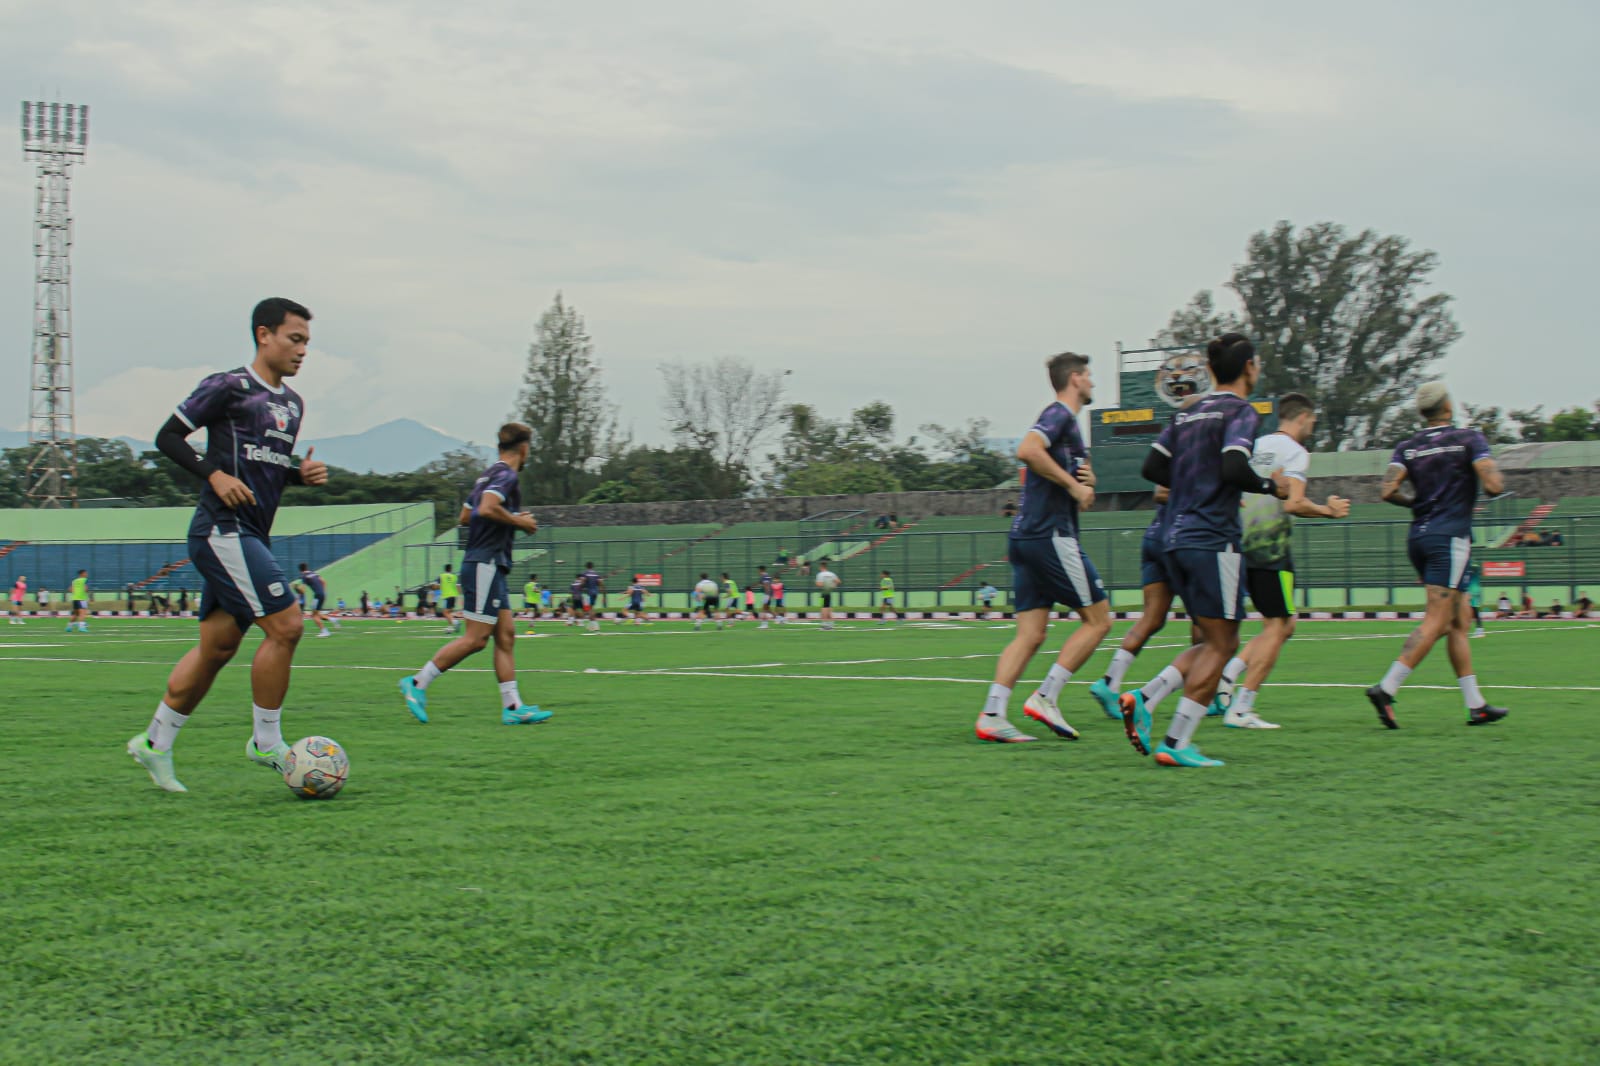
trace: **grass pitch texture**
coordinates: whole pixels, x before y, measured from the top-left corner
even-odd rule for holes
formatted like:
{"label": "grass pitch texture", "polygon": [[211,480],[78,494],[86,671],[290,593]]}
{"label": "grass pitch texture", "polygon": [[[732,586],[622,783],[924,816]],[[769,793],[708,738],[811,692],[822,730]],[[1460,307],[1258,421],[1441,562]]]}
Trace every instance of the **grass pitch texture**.
{"label": "grass pitch texture", "polygon": [[[434,683],[427,727],[407,715],[395,684],[445,640],[436,624],[348,623],[336,639],[304,641],[283,723],[287,738],[328,734],[351,752],[351,782],[333,802],[300,801],[269,771],[245,762],[250,637],[174,749],[187,796],[159,793],[122,747],[147,722],[193,623],[97,619],[86,637],[40,622],[0,631],[7,789],[0,1062],[730,1063],[1571,1063],[1595,1061],[1599,1038],[1595,732],[1600,630],[1586,623],[1505,625],[1472,644],[1487,695],[1513,712],[1500,726],[1469,729],[1441,646],[1400,694],[1398,733],[1382,730],[1362,694],[1398,652],[1407,623],[1304,623],[1256,708],[1282,731],[1238,732],[1209,719],[1196,739],[1225,769],[1165,771],[1138,757],[1086,694],[1110,656],[1103,648],[1061,699],[1083,740],[1003,747],[975,743],[971,727],[1008,628],[983,624],[705,629],[607,626],[600,637],[548,623],[517,645],[522,693],[557,715],[540,727],[502,727],[487,653]],[[1132,680],[1150,677],[1188,636],[1175,624],[1136,663]]]}

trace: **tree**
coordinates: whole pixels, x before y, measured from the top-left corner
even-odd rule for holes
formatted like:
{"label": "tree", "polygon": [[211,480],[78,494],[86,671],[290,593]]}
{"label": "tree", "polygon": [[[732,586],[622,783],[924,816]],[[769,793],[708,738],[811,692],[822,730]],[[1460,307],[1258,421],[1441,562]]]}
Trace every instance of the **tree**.
{"label": "tree", "polygon": [[1227,284],[1243,305],[1241,317],[1215,309],[1209,292],[1203,292],[1170,319],[1160,338],[1173,344],[1203,344],[1220,331],[1236,327],[1254,340],[1262,363],[1261,392],[1299,391],[1311,397],[1319,412],[1316,446],[1325,449],[1358,448],[1377,442],[1402,415],[1416,387],[1462,333],[1450,313],[1450,295],[1422,293],[1438,261],[1434,252],[1413,250],[1404,237],[1379,235],[1369,228],[1352,237],[1337,223],[1319,223],[1297,231],[1285,221],[1248,239],[1245,262],[1235,267]]}
{"label": "tree", "polygon": [[1529,409],[1504,411],[1498,406],[1481,406],[1468,403],[1463,405],[1463,415],[1467,424],[1480,430],[1491,443],[1497,445],[1542,441],[1546,439],[1550,424],[1543,416],[1542,405]]}
{"label": "tree", "polygon": [[901,491],[901,485],[890,472],[878,463],[858,461],[845,461],[828,463],[814,463],[795,473],[784,485],[784,494],[793,496],[856,494]]}
{"label": "tree", "polygon": [[523,494],[529,503],[574,503],[599,482],[595,469],[598,459],[617,447],[614,410],[607,400],[601,378],[601,368],[593,353],[593,343],[581,316],[565,303],[559,291],[551,307],[541,316],[534,341],[530,345],[523,386],[512,418],[528,424],[533,430],[530,458],[522,473]]}
{"label": "tree", "polygon": [[1600,439],[1600,402],[1597,402],[1593,410],[1577,407],[1558,412],[1551,417],[1545,436],[1546,441],[1575,441]]}
{"label": "tree", "polygon": [[671,363],[660,366],[664,381],[664,415],[668,428],[681,447],[711,455],[716,469],[713,481],[707,487],[713,498],[731,498],[747,492],[754,482],[752,461],[763,441],[773,433],[783,408],[784,378],[788,372],[760,372],[743,360],[725,358],[702,364]]}

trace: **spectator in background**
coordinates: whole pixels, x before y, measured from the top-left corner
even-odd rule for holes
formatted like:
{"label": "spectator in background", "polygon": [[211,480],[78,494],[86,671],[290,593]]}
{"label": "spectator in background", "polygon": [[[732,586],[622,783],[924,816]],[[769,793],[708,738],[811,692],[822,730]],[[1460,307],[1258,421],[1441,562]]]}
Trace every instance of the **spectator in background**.
{"label": "spectator in background", "polygon": [[48,615],[50,604],[50,594],[47,588],[41,587],[36,591],[36,603],[41,614]]}
{"label": "spectator in background", "polygon": [[1538,615],[1534,602],[1531,596],[1528,592],[1524,591],[1521,598],[1522,608],[1516,617],[1523,618],[1536,618]]}
{"label": "spectator in background", "polygon": [[1573,614],[1574,618],[1586,618],[1590,617],[1590,612],[1593,606],[1591,599],[1581,590],[1580,591],[1573,607]]}
{"label": "spectator in background", "polygon": [[126,586],[127,606],[128,613],[132,613],[136,611],[135,599],[135,587],[131,582]]}
{"label": "spectator in background", "polygon": [[1511,601],[1507,595],[1502,593],[1498,600],[1496,618],[1509,618],[1513,616]]}
{"label": "spectator in background", "polygon": [[1553,600],[1549,611],[1540,614],[1539,618],[1560,618],[1562,613],[1562,607],[1559,600]]}
{"label": "spectator in background", "polygon": [[986,582],[978,591],[977,595],[985,613],[992,612],[994,601],[998,594],[998,590],[990,583]]}
{"label": "spectator in background", "polygon": [[1004,507],[1001,513],[1002,517],[1009,518],[1014,518],[1017,512],[1015,503],[1008,502]]}
{"label": "spectator in background", "polygon": [[179,614],[187,614],[189,611],[189,594],[187,588],[180,588],[180,593],[178,603],[178,610]]}
{"label": "spectator in background", "polygon": [[779,546],[775,560],[779,566],[787,565],[789,558],[786,548]]}
{"label": "spectator in background", "polygon": [[900,521],[897,514],[892,513],[888,516],[890,528],[898,530],[900,526]]}
{"label": "spectator in background", "polygon": [[874,528],[879,529],[885,529],[890,527],[891,520],[889,515],[885,514],[880,514],[874,521]]}

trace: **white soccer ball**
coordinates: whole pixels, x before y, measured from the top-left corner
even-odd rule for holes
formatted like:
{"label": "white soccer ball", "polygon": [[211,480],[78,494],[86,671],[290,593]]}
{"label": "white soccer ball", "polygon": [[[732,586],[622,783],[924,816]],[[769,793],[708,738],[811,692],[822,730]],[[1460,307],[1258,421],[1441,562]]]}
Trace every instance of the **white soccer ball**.
{"label": "white soccer ball", "polygon": [[349,759],[343,747],[329,737],[311,736],[297,741],[288,753],[284,775],[285,782],[292,791],[305,798],[330,799],[339,792],[347,779],[349,771]]}

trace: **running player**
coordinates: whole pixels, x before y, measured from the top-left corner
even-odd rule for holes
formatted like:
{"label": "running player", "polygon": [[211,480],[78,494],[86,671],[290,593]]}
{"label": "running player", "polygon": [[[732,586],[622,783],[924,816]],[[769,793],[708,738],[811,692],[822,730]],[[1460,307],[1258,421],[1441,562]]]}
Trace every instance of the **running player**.
{"label": "running player", "polygon": [[24,600],[27,584],[25,576],[19,576],[10,593],[11,615],[8,620],[11,625],[21,625],[25,624],[23,617]]}
{"label": "running player", "polygon": [[89,595],[87,570],[80,569],[71,584],[69,597],[72,604],[71,614],[66,629],[70,632],[76,627],[78,631],[88,633]]}
{"label": "running player", "polygon": [[880,594],[882,607],[879,621],[883,624],[888,624],[895,621],[895,587],[889,570],[885,569],[881,572],[880,581]]}
{"label": "running player", "polygon": [[771,582],[772,592],[770,602],[770,608],[775,624],[781,625],[786,623],[786,616],[784,599],[785,593],[784,584],[781,577],[774,577]]}
{"label": "running player", "polygon": [[[146,731],[130,739],[126,748],[159,787],[171,792],[187,791],[175,777],[171,751],[179,731],[202,701],[220,671],[234,657],[249,626],[258,624],[264,633],[251,664],[253,732],[244,749],[249,760],[282,773],[289,749],[281,734],[281,713],[289,685],[293,654],[305,628],[302,613],[269,546],[272,524],[285,484],[321,485],[328,481],[327,467],[308,452],[297,469],[291,455],[303,418],[303,400],[285,381],[299,372],[310,339],[310,311],[295,302],[273,297],[255,306],[250,324],[256,348],[252,365],[206,377],[161,428],[154,443],[163,454],[205,483],[188,532],[188,554],[204,582],[199,607],[200,642],[172,670],[162,699]],[[203,427],[208,430],[206,455],[197,456],[185,438]]]}
{"label": "running player", "polygon": [[648,589],[636,575],[629,587],[629,606],[628,611],[635,624],[643,624],[647,621],[644,611],[644,599]]}
{"label": "running player", "polygon": [[[1279,429],[1255,441],[1251,466],[1261,476],[1279,469],[1288,480],[1287,498],[1256,494],[1243,498],[1241,514],[1249,598],[1263,618],[1262,628],[1225,667],[1211,710],[1223,712],[1226,727],[1271,730],[1279,726],[1260,717],[1254,710],[1260,688],[1273,669],[1285,643],[1295,634],[1294,575],[1292,555],[1293,517],[1343,519],[1349,515],[1350,501],[1332,494],[1322,505],[1305,497],[1311,457],[1305,446],[1313,434],[1318,416],[1312,402],[1300,393],[1287,393],[1278,400]],[[1235,686],[1242,674],[1244,685],[1235,692]]]}
{"label": "running player", "polygon": [[1470,561],[1472,511],[1480,489],[1492,496],[1504,491],[1503,477],[1492,458],[1486,437],[1476,429],[1453,427],[1453,403],[1443,382],[1434,380],[1419,387],[1415,403],[1428,427],[1396,446],[1381,487],[1383,500],[1414,511],[1407,546],[1409,558],[1428,591],[1425,616],[1381,681],[1366,692],[1383,726],[1396,730],[1395,695],[1413,669],[1420,664],[1440,637],[1446,638],[1448,652],[1468,712],[1467,725],[1490,724],[1505,717],[1508,710],[1490,705],[1480,692],[1472,664],[1469,637],[1471,614],[1462,591],[1466,586],[1466,569]]}
{"label": "running player", "polygon": [[1481,610],[1482,596],[1482,590],[1480,570],[1478,564],[1474,563],[1468,566],[1468,583],[1467,590],[1474,626],[1472,638],[1480,638],[1486,636],[1486,631],[1483,625]]}
{"label": "running player", "polygon": [[586,569],[582,574],[584,605],[589,618],[588,628],[591,633],[600,631],[599,611],[603,602],[602,597],[604,593],[604,580],[595,568],[595,564],[591,561],[586,563]]}
{"label": "running player", "polygon": [[528,613],[528,634],[534,633],[533,622],[540,617],[540,600],[541,588],[537,580],[537,573],[530,573],[523,591],[525,609]]}
{"label": "running player", "polygon": [[774,595],[773,590],[774,580],[764,564],[758,567],[758,579],[757,583],[761,597],[760,621],[759,629],[769,629],[769,620],[774,616]]}
{"label": "running player", "polygon": [[1038,740],[1009,723],[1007,709],[1012,690],[1045,639],[1053,606],[1061,602],[1077,612],[1081,622],[1065,642],[1042,684],[1025,702],[1024,713],[1066,740],[1078,740],[1078,732],[1064,719],[1056,703],[1061,690],[1110,630],[1110,612],[1103,583],[1078,541],[1078,514],[1093,506],[1095,478],[1078,422],[1080,409],[1092,402],[1093,383],[1087,356],[1069,352],[1052,356],[1045,364],[1055,398],[1025,435],[1015,456],[1028,467],[1019,507],[1008,536],[1008,557],[1012,567],[1017,632],[1002,653],[974,732],[979,740],[1000,743],[1022,743]]}
{"label": "running player", "polygon": [[820,629],[830,630],[834,628],[832,604],[832,596],[841,583],[840,578],[830,568],[828,560],[824,559],[820,561],[814,584],[820,589],[821,613]]}
{"label": "running player", "polygon": [[515,671],[515,624],[506,578],[511,568],[513,540],[518,529],[529,534],[537,533],[537,520],[520,509],[519,473],[529,457],[532,429],[515,421],[501,426],[497,434],[499,459],[479,477],[460,513],[459,524],[468,526],[462,576],[464,633],[440,649],[417,673],[399,682],[408,709],[419,722],[426,723],[427,688],[442,674],[494,641],[493,663],[500,690],[503,725],[534,724],[548,720],[552,713],[521,702]]}
{"label": "running player", "polygon": [[698,632],[704,620],[709,620],[715,615],[718,631],[725,626],[719,603],[719,585],[706,573],[702,573],[700,579],[693,590],[699,599],[699,617],[694,620],[694,627]]}
{"label": "running player", "polygon": [[450,563],[445,564],[437,582],[439,611],[446,623],[445,632],[454,632],[461,621],[454,612],[459,594],[459,580]]}
{"label": "running player", "polygon": [[[311,570],[306,563],[302,562],[298,564],[300,582],[308,588],[311,600],[311,617],[319,626],[318,638],[332,636],[328,626],[328,616],[323,612],[327,594],[325,584],[318,573]],[[338,619],[333,619],[334,626],[340,626]]]}
{"label": "running player", "polygon": [[731,620],[736,621],[740,616],[739,588],[725,571],[721,576],[721,583],[720,595],[724,598],[727,608],[731,613]]}
{"label": "running player", "polygon": [[[1183,599],[1199,639],[1172,664],[1184,681],[1183,694],[1169,730],[1154,751],[1158,765],[1184,767],[1221,766],[1221,761],[1204,757],[1191,740],[1213,697],[1224,665],[1237,649],[1244,590],[1240,501],[1242,492],[1287,495],[1287,478],[1275,471],[1269,478],[1256,473],[1249,464],[1260,416],[1247,399],[1260,373],[1252,343],[1237,333],[1227,333],[1209,343],[1208,362],[1216,390],[1176,415],[1146,455],[1142,476],[1171,490],[1165,508],[1166,563],[1170,585]],[[1151,754],[1152,715],[1148,705],[1151,692],[1122,693],[1119,701],[1128,738],[1140,755]]]}

